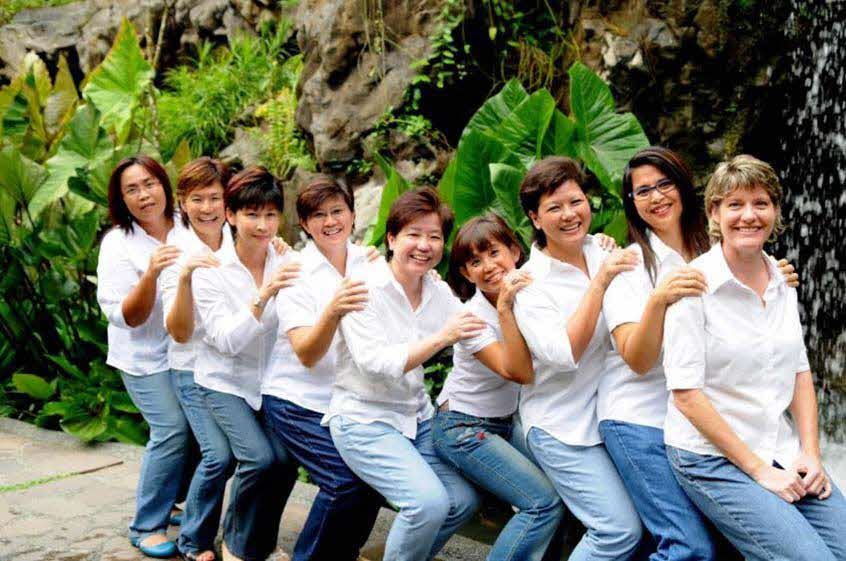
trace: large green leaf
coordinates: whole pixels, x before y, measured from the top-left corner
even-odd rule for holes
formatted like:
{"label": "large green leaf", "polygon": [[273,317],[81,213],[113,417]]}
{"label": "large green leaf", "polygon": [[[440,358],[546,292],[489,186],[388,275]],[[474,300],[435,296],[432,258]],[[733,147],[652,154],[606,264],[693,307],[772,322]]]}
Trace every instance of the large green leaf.
{"label": "large green leaf", "polygon": [[79,416],[67,417],[63,419],[60,423],[61,428],[65,431],[86,441],[91,441],[103,434],[108,428],[107,422],[102,415],[94,416],[80,415]]}
{"label": "large green leaf", "polygon": [[528,169],[536,159],[541,158],[543,140],[546,135],[555,107],[555,101],[549,92],[544,89],[532,94],[519,103],[509,115],[494,129],[493,134],[508,150],[514,152]]}
{"label": "large green leaf", "polygon": [[153,69],[146,60],[140,47],[135,29],[125,17],[111,49],[100,65],[89,74],[83,89],[83,96],[91,100],[102,113],[101,122],[109,130],[115,132],[120,142],[126,139],[130,128],[133,114],[154,75]]}
{"label": "large green leaf", "polygon": [[28,130],[30,121],[29,102],[27,97],[23,90],[24,84],[23,75],[20,86],[17,90],[9,91],[6,95],[11,96],[3,114],[2,121],[2,127],[4,138],[13,145],[20,147]]}
{"label": "large green leaf", "polygon": [[579,158],[575,144],[575,139],[576,125],[574,121],[559,110],[557,108],[553,113],[550,124],[541,144],[541,157],[554,156],[565,156],[573,158]]}
{"label": "large green leaf", "polygon": [[50,398],[53,394],[55,390],[53,386],[41,377],[36,375],[23,373],[17,373],[12,375],[12,382],[14,386],[18,391],[26,394],[35,399],[44,401]]}
{"label": "large green leaf", "polygon": [[490,164],[490,170],[491,182],[496,198],[497,213],[503,218],[512,230],[516,233],[526,249],[530,247],[533,239],[533,228],[531,222],[523,211],[519,198],[519,188],[525,174],[525,169],[515,167],[505,164]]}
{"label": "large green leaf", "polygon": [[383,188],[378,215],[373,227],[365,241],[365,245],[377,246],[383,243],[385,235],[385,231],[387,218],[391,206],[396,199],[403,193],[411,189],[411,186],[403,176],[380,155],[376,154],[374,158],[379,166],[385,171],[387,178],[387,182]]}
{"label": "large green leaf", "polygon": [[16,204],[14,198],[0,189],[0,244],[4,245],[11,243],[15,236],[17,228],[15,221]]}
{"label": "large green leaf", "polygon": [[105,130],[100,127],[98,110],[91,104],[86,104],[78,109],[69,123],[56,154],[45,163],[49,176],[30,203],[30,213],[35,217],[45,208],[68,193],[68,180],[77,174],[77,169],[88,169],[111,157],[113,145]]}
{"label": "large green leaf", "polygon": [[15,96],[19,93],[22,86],[24,76],[20,73],[10,84],[0,90],[0,135],[7,136],[4,132],[4,126],[7,111],[13,103]]}
{"label": "large green leaf", "polygon": [[14,146],[7,146],[0,151],[0,187],[17,202],[26,206],[47,176],[46,170],[40,165],[27,158]]}
{"label": "large green leaf", "polygon": [[510,79],[499,93],[488,99],[469,121],[464,130],[464,134],[474,131],[491,132],[514,111],[516,107],[529,96],[518,79]]}
{"label": "large green leaf", "polygon": [[44,111],[44,120],[46,131],[51,138],[56,136],[61,130],[66,121],[70,118],[79,99],[75,84],[64,55],[60,55],[57,72],[54,84],[46,100]]}
{"label": "large green leaf", "polygon": [[622,172],[626,164],[638,150],[650,144],[636,118],[630,114],[617,114],[610,89],[601,78],[582,63],[576,62],[568,72],[570,79],[570,104],[576,124],[576,148],[578,155],[589,169],[595,174],[604,187],[619,197],[621,188]]}
{"label": "large green leaf", "polygon": [[118,441],[144,446],[148,440],[148,434],[143,422],[125,417],[118,418],[110,417],[109,430],[109,435],[115,437]]}

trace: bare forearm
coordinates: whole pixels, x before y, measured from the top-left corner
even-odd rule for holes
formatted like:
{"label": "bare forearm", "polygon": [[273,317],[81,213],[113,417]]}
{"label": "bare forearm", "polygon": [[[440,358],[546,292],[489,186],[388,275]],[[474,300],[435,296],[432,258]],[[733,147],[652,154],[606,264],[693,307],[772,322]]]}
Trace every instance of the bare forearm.
{"label": "bare forearm", "polygon": [[798,432],[802,449],[806,453],[817,457],[821,455],[819,440],[818,411],[818,405],[813,384],[813,377],[810,371],[797,373],[793,399],[789,408]]}
{"label": "bare forearm", "polygon": [[737,435],[703,392],[697,388],[688,390],[673,390],[673,396],[675,405],[696,428],[705,437],[725,454],[726,458],[736,465],[743,471],[751,476],[764,465],[763,460],[752,451]]}
{"label": "bare forearm", "polygon": [[586,349],[594,332],[602,306],[606,286],[597,279],[594,279],[583,296],[576,311],[568,318],[566,329],[574,361],[577,363]]}
{"label": "bare forearm", "polygon": [[301,363],[307,367],[311,367],[323,358],[330,347],[338,327],[340,318],[331,313],[326,309],[313,326],[294,329],[288,332],[289,339],[295,352]]}
{"label": "bare forearm", "polygon": [[511,308],[499,311],[500,325],[504,340],[503,351],[503,369],[507,379],[523,384],[533,383],[534,375],[533,363],[530,351],[517,325],[516,319]]}
{"label": "bare forearm", "polygon": [[656,363],[660,355],[663,340],[664,322],[666,307],[658,298],[653,296],[649,300],[639,323],[631,325],[629,329],[622,329],[621,337],[617,337],[617,329],[614,333],[620,355],[632,370],[639,374],[646,374]]}
{"label": "bare forearm", "polygon": [[157,277],[147,272],[145,272],[123,301],[121,308],[126,323],[131,327],[136,327],[142,325],[149,317],[155,304],[157,287]]}
{"label": "bare forearm", "polygon": [[194,328],[194,311],[191,278],[190,274],[185,276],[180,275],[178,284],[172,307],[166,319],[166,325],[168,331],[175,341],[181,343],[185,343],[189,341],[193,334]]}

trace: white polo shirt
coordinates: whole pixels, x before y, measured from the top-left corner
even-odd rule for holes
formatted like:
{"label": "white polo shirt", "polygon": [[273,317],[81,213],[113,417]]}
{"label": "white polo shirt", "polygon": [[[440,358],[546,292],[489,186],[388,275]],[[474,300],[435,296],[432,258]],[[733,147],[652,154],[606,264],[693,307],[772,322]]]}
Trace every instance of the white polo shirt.
{"label": "white polo shirt", "polygon": [[[327,413],[336,371],[337,348],[341,337],[338,329],[326,354],[311,368],[304,367],[293,350],[287,332],[295,328],[314,326],[323,312],[334,296],[343,278],[335,267],[331,265],[311,239],[300,253],[299,257],[302,267],[300,275],[295,285],[279,292],[276,298],[276,306],[279,323],[278,334],[272,351],[270,364],[262,385],[262,393],[290,401],[301,407],[322,413]],[[348,242],[347,247],[346,274],[350,276],[360,273],[365,275],[368,262],[366,249]]]}
{"label": "white polo shirt", "polygon": [[[788,467],[799,453],[799,440],[786,412],[793,398],[796,375],[809,369],[799,315],[796,290],[787,286],[773,259],[765,254],[770,280],[763,297],[765,306],[756,293],[733,276],[724,257],[720,243],[690,263],[705,274],[709,291],[701,297],[682,299],[668,309],[665,321],[664,366],[668,390],[700,388],[736,434],[765,462],[775,460]],[[671,396],[665,423],[665,443],[695,453],[722,456],[722,452],[700,433],[675,406]]]}
{"label": "white polo shirt", "polygon": [[517,409],[520,385],[507,380],[490,369],[473,355],[493,343],[503,341],[498,312],[481,291],[476,290],[474,296],[466,302],[464,307],[486,323],[486,327],[478,336],[454,344],[453,367],[436,402],[440,405],[449,400],[449,409],[477,417],[506,417],[512,415]]}
{"label": "white polo shirt", "polygon": [[[522,268],[532,275],[533,283],[517,292],[514,309],[519,328],[527,343],[532,355],[535,372],[534,383],[522,386],[519,409],[525,433],[537,426],[565,444],[585,446],[600,444],[596,411],[596,394],[606,355],[610,348],[609,334],[601,313],[597,321],[593,335],[578,364],[574,359],[566,331],[567,321],[576,310],[591,281],[580,269],[548,256],[536,246],[532,246],[529,261]],[[586,237],[582,247],[591,277],[595,277],[607,254],[590,235]]]}
{"label": "white polo shirt", "polygon": [[[663,428],[667,407],[668,394],[660,357],[646,374],[640,375],[631,370],[617,351],[616,342],[612,334],[610,341],[613,348],[607,356],[605,370],[598,389],[597,412],[599,421],[614,420],[657,428]],[[640,323],[643,314],[654,287],[644,263],[640,244],[632,244],[629,248],[634,248],[640,256],[640,262],[634,270],[620,273],[613,279],[604,296],[603,313],[610,335],[618,326],[628,323]],[[648,239],[656,259],[656,286],[666,276],[685,264],[684,258],[661,241],[653,232],[649,230]]]}
{"label": "white polo shirt", "polygon": [[[100,246],[97,270],[98,283],[97,299],[103,313],[109,321],[107,332],[108,344],[107,364],[131,375],[142,376],[169,370],[167,353],[169,337],[164,327],[161,292],[157,289],[155,304],[147,320],[141,326],[131,327],[126,323],[122,310],[123,301],[147,270],[151,255],[162,244],[133,221],[129,233],[115,226],[104,237]],[[177,214],[174,218],[174,226],[167,235],[166,244],[173,244],[184,228]]]}
{"label": "white polo shirt", "polygon": [[338,349],[338,368],[328,412],[322,422],[326,425],[333,416],[341,415],[360,423],[383,422],[395,428],[411,440],[416,437],[418,423],[432,418],[434,409],[424,386],[424,369],[422,365],[403,373],[410,345],[435,333],[443,327],[445,321],[462,310],[461,302],[452,292],[446,283],[424,275],[421,303],[416,310],[412,308],[401,285],[395,279],[388,264],[378,261],[367,266],[366,279],[370,297],[364,310],[345,315],[340,324],[342,342]]}
{"label": "white polo shirt", "polygon": [[[186,262],[197,255],[213,251],[198,237],[191,226],[182,230],[173,243],[183,251],[175,264],[162,271],[159,277],[158,286],[162,297],[163,321],[166,328],[166,320],[174,303],[178,287],[180,274]],[[168,345],[168,357],[170,369],[193,371],[197,352],[196,345],[203,337],[203,331],[195,307],[194,312],[194,329],[191,339],[186,343],[178,343],[169,336]],[[233,244],[231,229],[225,222],[222,228],[222,238],[221,249]]]}
{"label": "white polo shirt", "polygon": [[[275,303],[272,298],[265,306],[260,321],[252,315],[251,306],[259,291],[251,274],[239,259],[233,244],[214,253],[222,263],[216,268],[201,268],[194,271],[192,283],[192,291],[196,310],[204,331],[202,343],[198,345],[194,377],[196,383],[209,389],[242,397],[255,411],[261,407],[261,381],[268,364],[276,334],[277,318]],[[278,257],[270,244],[264,267],[263,284],[281,266],[293,261],[296,254],[290,250]]]}

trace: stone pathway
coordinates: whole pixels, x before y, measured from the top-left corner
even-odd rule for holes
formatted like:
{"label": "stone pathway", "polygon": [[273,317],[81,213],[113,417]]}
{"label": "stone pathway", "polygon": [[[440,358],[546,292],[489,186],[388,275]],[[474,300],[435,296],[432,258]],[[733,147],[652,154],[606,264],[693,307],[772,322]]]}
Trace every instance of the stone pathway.
{"label": "stone pathway", "polygon": [[[133,513],[135,489],[142,451],[141,447],[117,443],[102,443],[87,445],[67,434],[41,429],[12,419],[0,419],[0,561],[131,561],[147,559],[128,543],[127,529]],[[279,546],[290,554],[317,490],[313,485],[298,483],[286,507],[280,532]],[[456,535],[438,557],[444,561],[484,561],[490,546]],[[380,560],[385,538],[394,516],[393,512],[383,509],[372,535],[362,554],[373,561]],[[274,555],[270,561],[278,560],[280,556]]]}

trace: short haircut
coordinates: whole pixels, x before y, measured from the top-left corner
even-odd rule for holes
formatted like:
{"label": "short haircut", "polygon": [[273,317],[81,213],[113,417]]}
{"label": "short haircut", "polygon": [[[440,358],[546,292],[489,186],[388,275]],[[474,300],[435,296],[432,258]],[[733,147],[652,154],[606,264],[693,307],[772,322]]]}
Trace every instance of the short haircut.
{"label": "short haircut", "polygon": [[[543,159],[535,163],[528,172],[521,183],[519,192],[520,202],[525,214],[529,216],[530,212],[537,214],[541,198],[554,192],[567,181],[572,180],[583,189],[587,181],[587,177],[580,164],[574,159],[560,156],[551,156]],[[547,242],[544,232],[535,228],[534,233],[535,241],[539,247],[544,248]]]}
{"label": "short haircut", "polygon": [[[229,180],[229,171],[227,165],[220,160],[202,156],[184,165],[178,174],[176,192],[180,205],[193,190],[206,188],[218,182],[224,190]],[[189,226],[189,220],[186,212],[181,212],[181,219],[185,227]]]}
{"label": "short haircut", "polygon": [[[305,222],[315,213],[324,202],[334,197],[340,197],[351,211],[354,212],[354,195],[351,189],[337,179],[327,175],[320,175],[311,181],[299,192],[296,203],[297,214],[300,221]],[[310,238],[310,234],[305,234]]]}
{"label": "short haircut", "polygon": [[230,178],[224,192],[224,202],[227,210],[236,213],[243,208],[259,209],[267,205],[275,206],[281,213],[284,209],[284,201],[282,189],[275,177],[264,168],[259,166],[250,166]]}
{"label": "short haircut", "polygon": [[783,202],[783,190],[776,172],[769,164],[749,155],[744,154],[736,156],[730,160],[719,164],[709,180],[705,192],[705,207],[708,217],[708,234],[715,240],[722,240],[722,234],[718,223],[714,222],[711,217],[711,212],[714,207],[720,205],[723,200],[732,193],[738,190],[752,190],[759,186],[766,191],[777,210],[773,231],[773,237],[785,231],[780,210]]}
{"label": "short haircut", "polygon": [[[434,189],[426,187],[408,191],[400,195],[391,206],[386,222],[386,235],[396,236],[405,226],[421,217],[431,214],[436,214],[439,219],[444,239],[448,239],[451,233],[454,221],[454,215],[452,211],[440,198]],[[389,246],[386,252],[386,259],[391,260],[393,253]]]}
{"label": "short haircut", "polygon": [[121,179],[125,170],[134,165],[138,165],[142,167],[159,182],[164,192],[166,203],[164,214],[168,218],[173,218],[174,212],[174,200],[171,183],[166,171],[157,161],[146,155],[138,154],[123,159],[116,165],[111,174],[108,186],[108,195],[109,215],[113,226],[121,228],[127,233],[131,231],[132,223],[136,221],[135,217],[131,215],[124,201],[121,189]]}
{"label": "short haircut", "polygon": [[525,260],[524,252],[514,233],[501,217],[492,212],[471,218],[458,230],[452,245],[450,255],[449,283],[455,292],[463,301],[473,296],[476,287],[461,274],[461,268],[466,266],[476,253],[488,250],[493,242],[498,242],[510,248],[517,247],[520,252],[520,256],[517,262],[517,267],[521,266]]}

